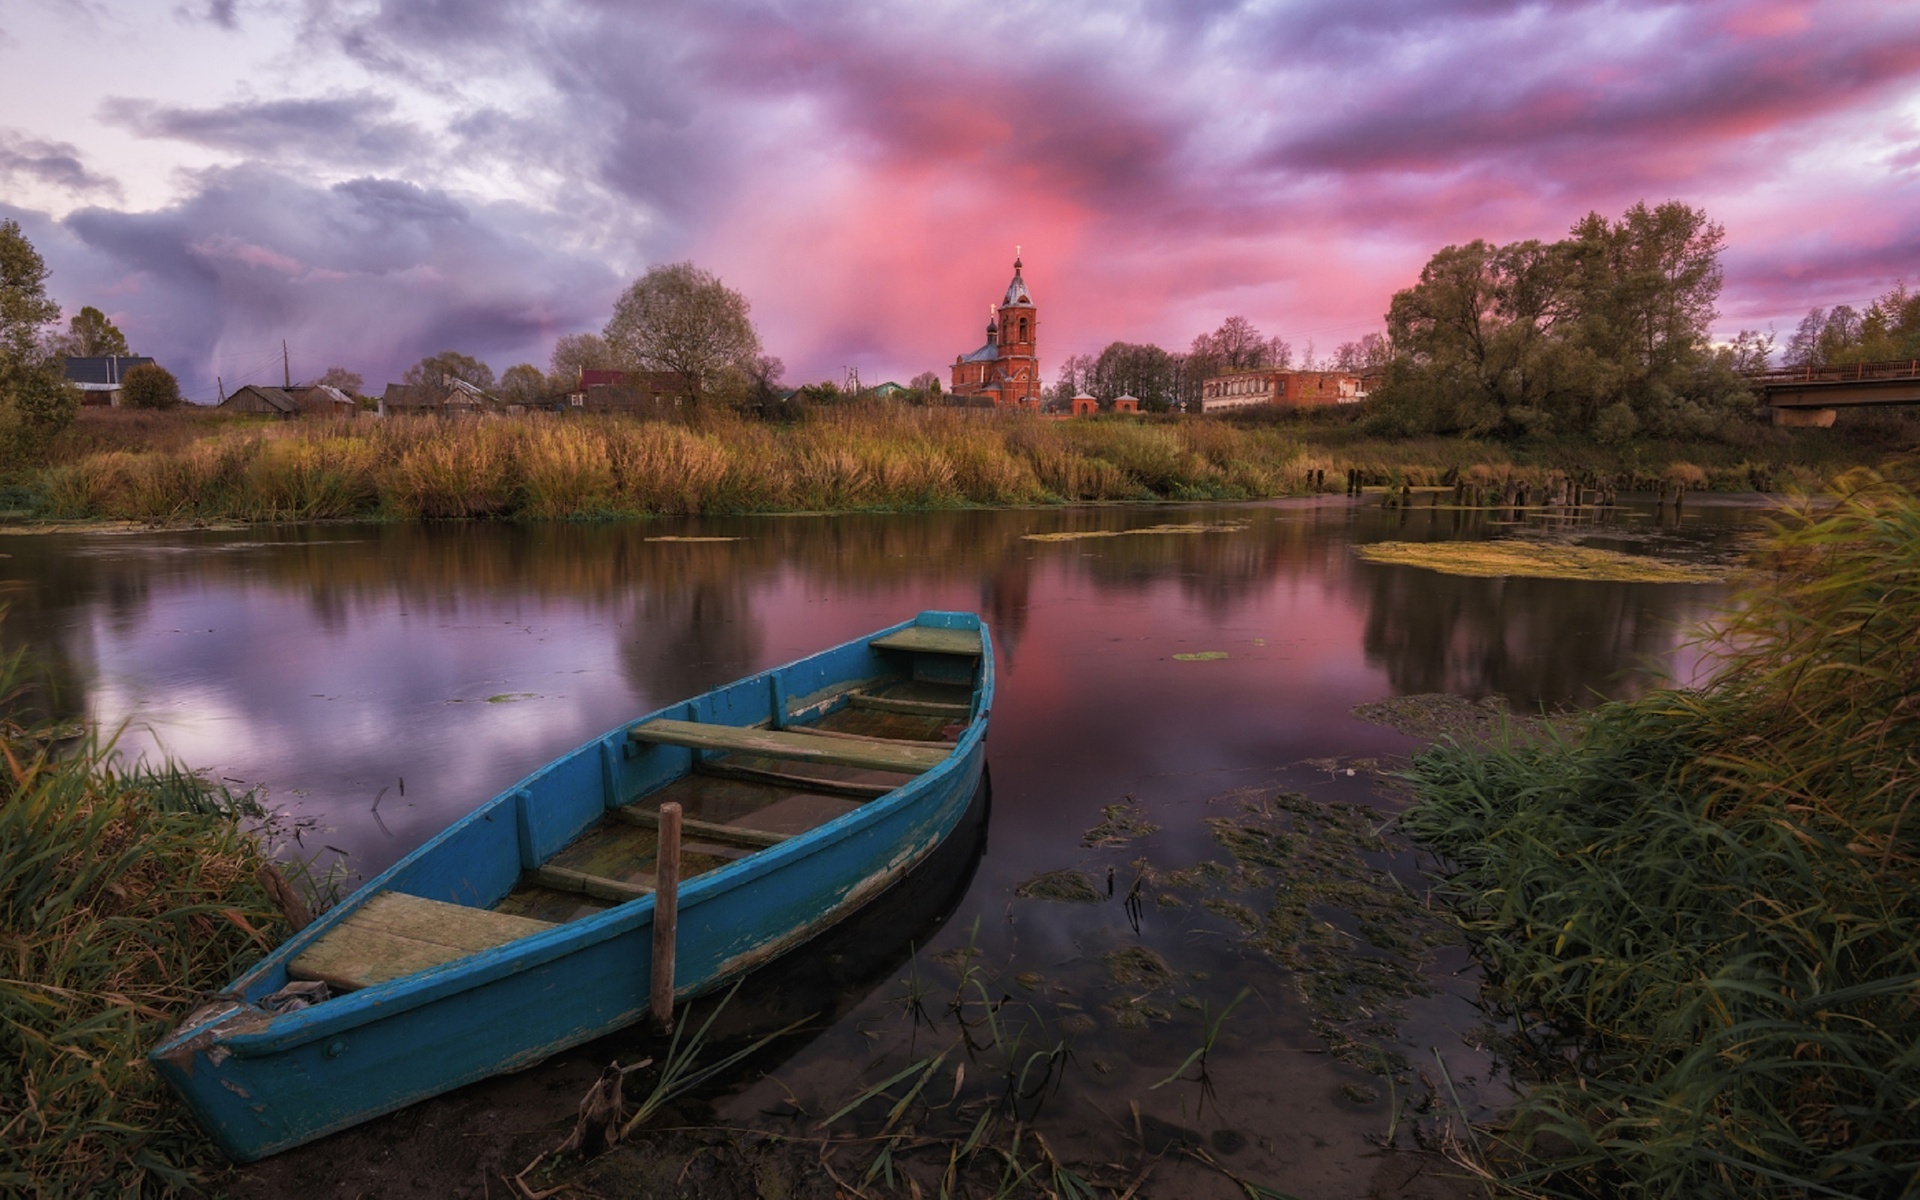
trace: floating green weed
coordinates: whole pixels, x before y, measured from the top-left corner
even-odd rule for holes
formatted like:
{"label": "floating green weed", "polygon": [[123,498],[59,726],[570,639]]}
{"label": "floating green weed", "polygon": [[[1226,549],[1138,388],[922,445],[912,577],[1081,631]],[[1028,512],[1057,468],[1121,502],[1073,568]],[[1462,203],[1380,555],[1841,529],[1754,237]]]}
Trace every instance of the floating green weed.
{"label": "floating green weed", "polygon": [[1356,547],[1357,556],[1367,561],[1424,568],[1446,574],[1479,577],[1517,577],[1599,581],[1669,583],[1709,583],[1722,581],[1724,574],[1708,568],[1584,546],[1533,540],[1497,540],[1481,542],[1381,542]]}
{"label": "floating green weed", "polygon": [[1224,651],[1205,651],[1197,652],[1176,653],[1170,657],[1177,661],[1215,661],[1229,658],[1229,653]]}
{"label": "floating green weed", "polygon": [[1073,869],[1060,869],[1042,873],[1016,886],[1015,895],[1024,899],[1034,898],[1081,903],[1094,903],[1104,899],[1103,895],[1083,872]]}
{"label": "floating green weed", "polygon": [[1130,797],[1124,802],[1102,807],[1103,821],[1084,835],[1083,844],[1089,847],[1100,848],[1120,846],[1158,831],[1159,827],[1146,819],[1144,807]]}

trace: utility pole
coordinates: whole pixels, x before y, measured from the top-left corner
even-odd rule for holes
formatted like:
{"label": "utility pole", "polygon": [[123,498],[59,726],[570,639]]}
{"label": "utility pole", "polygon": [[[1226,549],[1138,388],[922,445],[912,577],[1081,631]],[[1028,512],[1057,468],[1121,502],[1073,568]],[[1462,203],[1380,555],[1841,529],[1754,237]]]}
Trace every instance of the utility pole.
{"label": "utility pole", "polygon": [[283,384],[286,388],[291,386],[290,369],[290,361],[286,342],[283,338]]}
{"label": "utility pole", "polygon": [[216,375],[216,386],[220,404],[224,404],[226,397],[224,391],[223,381],[220,376]]}

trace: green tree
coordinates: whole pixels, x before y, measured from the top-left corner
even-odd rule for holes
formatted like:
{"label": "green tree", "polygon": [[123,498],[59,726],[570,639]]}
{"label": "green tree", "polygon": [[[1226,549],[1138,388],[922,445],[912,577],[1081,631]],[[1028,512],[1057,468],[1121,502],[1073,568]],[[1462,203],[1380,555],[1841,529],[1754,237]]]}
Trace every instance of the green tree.
{"label": "green tree", "polygon": [[484,390],[494,388],[495,378],[490,367],[482,361],[456,351],[450,350],[425,357],[406,371],[403,382],[415,386],[444,386],[448,379],[457,379]]}
{"label": "green tree", "polygon": [[674,373],[680,377],[690,403],[722,390],[745,391],[762,344],[749,318],[747,299],[689,261],[652,268],[622,295],[602,336],[621,366]]}
{"label": "green tree", "polygon": [[43,452],[46,442],[72,422],[80,405],[76,392],[65,384],[57,358],[42,345],[41,329],[58,319],[60,307],[44,294],[48,267],[14,220],[0,221],[0,465],[25,461]]}
{"label": "green tree", "polygon": [[536,366],[530,363],[521,363],[507,368],[500,378],[499,385],[501,394],[511,403],[526,405],[536,404],[549,394],[547,376]]}
{"label": "green tree", "polygon": [[144,363],[128,370],[122,378],[121,403],[123,407],[154,410],[177,408],[183,401],[177,379],[172,373],[156,364]]}
{"label": "green tree", "polygon": [[1150,411],[1165,411],[1174,395],[1177,383],[1174,356],[1157,345],[1116,342],[1106,347],[1095,361],[1091,374],[1090,392],[1107,406],[1120,395],[1131,395],[1143,402]]}
{"label": "green tree", "polygon": [[1718,261],[1724,231],[1699,211],[1672,201],[1652,209],[1637,203],[1616,222],[1590,213],[1559,243],[1527,241],[1497,247],[1481,241],[1444,248],[1429,261],[1416,285],[1395,295],[1387,317],[1393,355],[1384,385],[1376,394],[1375,421],[1386,430],[1515,436],[1558,429],[1621,440],[1643,430],[1664,436],[1709,434],[1751,399],[1747,384],[1708,340],[1722,277]]}
{"label": "green tree", "polygon": [[79,357],[111,356],[128,356],[132,353],[122,332],[98,309],[87,306],[70,319],[67,333],[58,338],[56,348],[61,354]]}
{"label": "green tree", "polygon": [[1822,366],[1920,357],[1920,292],[1911,291],[1903,282],[1872,302],[1863,314],[1845,303],[1831,310],[1815,307],[1802,319],[1788,344],[1784,360],[1791,366]]}

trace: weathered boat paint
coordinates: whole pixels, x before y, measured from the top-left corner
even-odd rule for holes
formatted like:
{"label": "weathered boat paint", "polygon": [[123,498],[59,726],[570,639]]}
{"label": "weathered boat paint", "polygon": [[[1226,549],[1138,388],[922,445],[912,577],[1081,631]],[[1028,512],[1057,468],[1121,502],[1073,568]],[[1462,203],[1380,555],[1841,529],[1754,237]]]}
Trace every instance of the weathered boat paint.
{"label": "weathered boat paint", "polygon": [[[192,1017],[151,1055],[160,1071],[230,1158],[248,1162],[495,1073],[514,1069],[638,1020],[648,1009],[653,899],[649,896],[417,973],[361,989],[294,1012],[268,1016],[256,1004],[288,982],[287,964],[371,897],[384,889],[485,908],[611,808],[628,803],[691,770],[696,750],[662,745],[638,747],[626,736],[632,726],[657,717],[741,725],[803,722],[843,706],[847,686],[886,677],[886,660],[868,642],[909,628],[978,629],[982,645],[969,723],[949,755],[926,773],[830,822],[681,884],[675,996],[681,1001],[711,990],[802,943],[885,890],[940,844],[965,811],[982,777],[986,728],[993,697],[992,645],[984,623],[972,613],[932,613],[625,723],[546,765],[457,821],[289,940]],[[914,676],[955,681],[952,656],[914,655]]]}

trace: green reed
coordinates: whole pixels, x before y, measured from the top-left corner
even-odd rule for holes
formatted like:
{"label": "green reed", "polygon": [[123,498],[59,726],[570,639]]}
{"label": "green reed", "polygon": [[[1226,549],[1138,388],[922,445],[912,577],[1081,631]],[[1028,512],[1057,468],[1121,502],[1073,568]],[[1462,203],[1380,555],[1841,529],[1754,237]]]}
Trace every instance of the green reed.
{"label": "green reed", "polygon": [[[0,1192],[11,1195],[168,1194],[199,1187],[220,1159],[146,1061],[146,1052],[171,1026],[288,931],[259,877],[268,860],[242,822],[262,814],[249,796],[235,796],[178,766],[122,768],[111,759],[111,745],[88,736],[74,746],[0,716]],[[26,679],[23,658],[0,660],[0,715]]]}
{"label": "green reed", "polygon": [[1439,887],[1487,966],[1486,997],[1515,1022],[1539,1076],[1488,1163],[1511,1184],[1552,1196],[1900,1196],[1920,1185],[1920,811],[1920,499],[1904,482],[1860,472],[1837,484],[1828,507],[1804,506],[1784,516],[1741,601],[1709,641],[1719,673],[1705,689],[1664,691],[1599,709],[1569,738],[1478,749],[1446,744],[1417,755],[1409,775],[1422,798],[1405,819],[1445,868]]}

